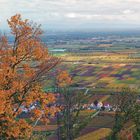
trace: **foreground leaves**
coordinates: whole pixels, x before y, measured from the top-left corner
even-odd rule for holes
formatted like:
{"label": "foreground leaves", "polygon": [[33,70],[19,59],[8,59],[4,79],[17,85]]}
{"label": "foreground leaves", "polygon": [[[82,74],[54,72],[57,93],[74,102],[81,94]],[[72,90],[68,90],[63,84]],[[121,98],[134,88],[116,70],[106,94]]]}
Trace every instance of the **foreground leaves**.
{"label": "foreground leaves", "polygon": [[[33,124],[34,121],[39,118],[45,120],[49,119],[50,115],[54,115],[58,108],[54,108],[53,105],[56,99],[54,95],[50,93],[45,93],[43,92],[41,83],[47,75],[50,70],[51,70],[60,62],[58,58],[52,57],[48,52],[47,47],[41,42],[40,37],[42,33],[40,27],[35,24],[31,23],[27,20],[22,20],[20,15],[19,14],[12,16],[10,20],[8,20],[8,24],[11,30],[11,33],[15,41],[10,45],[6,36],[1,36],[0,41],[0,131],[0,139],[4,140],[7,139],[13,140],[11,139],[29,138],[32,132]],[[35,110],[30,110],[30,115],[29,119],[31,119],[30,124],[24,119],[18,118],[18,117],[22,111],[21,107],[28,109],[30,109],[30,106],[35,103],[37,104]]]}

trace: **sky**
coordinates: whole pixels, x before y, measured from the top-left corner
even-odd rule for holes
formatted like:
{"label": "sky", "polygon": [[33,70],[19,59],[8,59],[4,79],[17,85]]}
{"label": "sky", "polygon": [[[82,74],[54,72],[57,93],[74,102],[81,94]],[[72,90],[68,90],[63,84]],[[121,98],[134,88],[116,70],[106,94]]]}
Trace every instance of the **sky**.
{"label": "sky", "polygon": [[2,29],[6,30],[8,29],[6,21],[8,19],[13,15],[17,14],[15,13],[20,13],[24,19],[30,19],[30,20],[42,25],[42,28],[45,30],[49,29],[56,30],[69,30],[74,29],[72,30],[91,29],[95,30],[110,29],[117,29],[115,30],[122,29],[140,29],[140,0],[0,0],[0,27],[1,31]]}

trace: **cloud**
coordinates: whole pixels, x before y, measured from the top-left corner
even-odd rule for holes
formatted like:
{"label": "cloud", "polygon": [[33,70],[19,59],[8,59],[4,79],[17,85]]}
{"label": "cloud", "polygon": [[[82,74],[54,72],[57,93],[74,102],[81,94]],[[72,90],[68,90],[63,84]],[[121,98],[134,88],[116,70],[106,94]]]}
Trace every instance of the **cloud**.
{"label": "cloud", "polygon": [[131,14],[135,12],[129,9],[127,9],[125,10],[121,13],[126,14]]}
{"label": "cloud", "polygon": [[24,18],[28,18],[36,22],[38,22],[45,26],[52,25],[58,26],[61,25],[66,25],[75,26],[76,22],[80,22],[83,24],[88,26],[88,23],[94,23],[92,24],[102,23],[104,26],[104,23],[110,25],[110,23],[127,24],[140,24],[140,0],[86,0],[34,0],[0,0],[0,27],[4,27],[6,23],[5,21],[11,16],[17,13],[21,13],[22,14]]}
{"label": "cloud", "polygon": [[101,15],[96,15],[86,14],[72,13],[69,13],[65,14],[65,17],[75,19],[85,19],[83,20],[88,19],[86,20],[90,19],[89,20],[97,17],[101,17]]}
{"label": "cloud", "polygon": [[136,21],[138,20],[138,16],[137,14],[133,14],[133,11],[127,10],[123,10],[121,14],[103,14],[105,15],[101,14],[88,14],[72,13],[67,13],[63,16],[65,17],[76,21],[80,20],[82,21],[86,21],[84,20],[89,21],[89,20],[92,21],[102,21],[107,22],[105,21],[111,22],[109,21],[113,22],[112,21],[116,22],[125,21],[125,22],[127,21],[131,22],[129,21]]}

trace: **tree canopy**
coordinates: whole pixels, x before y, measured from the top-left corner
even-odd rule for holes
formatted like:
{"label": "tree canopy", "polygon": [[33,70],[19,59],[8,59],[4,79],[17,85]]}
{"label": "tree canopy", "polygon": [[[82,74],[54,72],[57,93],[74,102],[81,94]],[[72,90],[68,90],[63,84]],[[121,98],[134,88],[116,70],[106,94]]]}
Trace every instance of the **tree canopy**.
{"label": "tree canopy", "polygon": [[[26,138],[30,137],[32,130],[33,126],[33,122],[35,122],[39,117],[46,121],[48,120],[50,114],[53,115],[58,110],[53,105],[55,98],[54,94],[50,93],[44,93],[41,82],[47,77],[48,72],[54,68],[60,61],[59,59],[50,55],[47,48],[43,42],[41,41],[40,36],[42,35],[42,31],[38,25],[31,22],[27,19],[23,20],[20,14],[16,14],[9,19],[8,22],[14,41],[10,44],[7,37],[1,35],[0,40],[0,131],[0,139],[10,139]],[[29,124],[25,119],[16,118],[22,112],[21,107],[23,106],[29,108],[33,102],[38,102],[38,106],[30,112],[31,116],[30,118],[32,123]]]}

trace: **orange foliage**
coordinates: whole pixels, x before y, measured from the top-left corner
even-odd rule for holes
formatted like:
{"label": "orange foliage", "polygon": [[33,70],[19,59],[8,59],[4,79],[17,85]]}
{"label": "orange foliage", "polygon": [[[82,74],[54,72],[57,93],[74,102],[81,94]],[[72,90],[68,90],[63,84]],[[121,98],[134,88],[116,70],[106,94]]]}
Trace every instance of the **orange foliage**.
{"label": "orange foliage", "polygon": [[11,34],[13,35],[14,41],[11,46],[8,42],[7,37],[3,36],[0,39],[0,139],[22,139],[30,137],[32,130],[32,124],[34,123],[29,124],[23,119],[17,119],[17,115],[21,114],[21,106],[29,107],[33,103],[37,100],[40,105],[32,112],[34,114],[32,120],[37,119],[42,113],[44,114],[43,118],[44,120],[44,115],[48,120],[48,114],[53,114],[58,110],[51,107],[46,107],[46,105],[55,102],[55,97],[52,93],[47,94],[42,91],[42,87],[40,84],[44,75],[47,76],[47,73],[59,63],[59,59],[50,55],[49,54],[47,49],[41,41],[40,36],[42,33],[40,27],[35,24],[31,23],[27,20],[22,20],[21,15],[18,14],[14,16],[13,15],[9,21],[8,19],[8,24],[11,30]]}
{"label": "orange foliage", "polygon": [[64,87],[72,84],[72,79],[67,71],[63,71],[59,73],[57,77],[57,83],[59,87]]}

